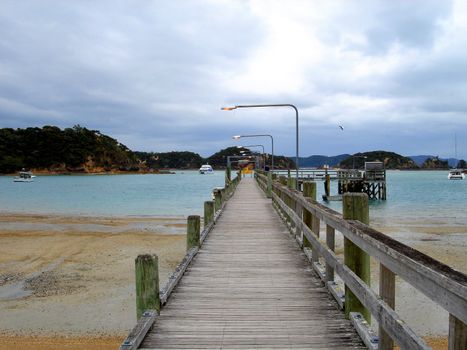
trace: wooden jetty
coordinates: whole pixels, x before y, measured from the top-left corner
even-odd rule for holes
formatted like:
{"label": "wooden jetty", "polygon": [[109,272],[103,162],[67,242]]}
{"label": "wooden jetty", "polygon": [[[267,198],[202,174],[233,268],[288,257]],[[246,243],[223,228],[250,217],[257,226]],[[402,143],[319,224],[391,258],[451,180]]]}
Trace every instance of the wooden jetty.
{"label": "wooden jetty", "polygon": [[[323,181],[325,192],[323,199],[328,200],[340,200],[342,194],[349,192],[355,192],[366,193],[370,199],[387,200],[386,177],[386,170],[381,168],[376,170],[372,169],[359,170],[355,169],[300,169],[298,173],[299,177],[299,183],[306,181]],[[338,181],[338,196],[331,196],[330,191],[330,181]],[[295,173],[288,170],[275,170],[274,174],[279,177],[284,176],[289,178]]]}
{"label": "wooden jetty", "polygon": [[[393,349],[394,342],[403,349],[430,349],[426,344],[394,311],[396,274],[450,312],[449,327],[449,349],[467,349],[467,276],[370,228],[368,224],[368,197],[364,194],[345,194],[343,202],[344,216],[316,202],[316,183],[304,183],[303,192],[294,190],[295,181],[289,181],[288,186],[272,180],[272,174],[257,172],[256,179],[247,179],[230,181],[230,174],[226,179],[227,187],[215,191],[215,201],[205,202],[205,226],[201,232],[199,216],[189,216],[187,232],[187,255],[171,277],[167,285],[159,291],[156,256],[144,255],[136,259],[138,322],[122,345],[121,349],[358,349]],[[369,258],[370,254],[381,262],[379,295],[369,287]],[[345,236],[345,255],[343,261],[334,254],[334,241],[337,230]],[[378,335],[372,333],[368,326],[371,317],[379,323]],[[345,290],[340,290],[335,278],[338,274],[345,284]]]}

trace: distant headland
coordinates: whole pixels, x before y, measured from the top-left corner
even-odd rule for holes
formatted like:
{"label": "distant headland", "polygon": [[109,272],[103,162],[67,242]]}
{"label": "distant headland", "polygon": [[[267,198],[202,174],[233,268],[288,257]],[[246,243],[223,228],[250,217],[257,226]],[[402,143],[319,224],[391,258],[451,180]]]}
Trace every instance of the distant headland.
{"label": "distant headland", "polygon": [[[133,151],[113,138],[103,134],[96,130],[91,130],[76,124],[73,128],[61,129],[55,126],[33,127],[22,129],[4,128],[0,129],[0,174],[7,174],[14,173],[24,168],[39,173],[49,174],[104,173],[163,173],[170,169],[196,169],[207,162],[216,168],[225,168],[227,156],[241,155],[241,151],[250,151],[245,148],[231,147],[221,150],[206,158],[201,157],[198,153],[187,151],[161,152],[145,152]],[[371,151],[352,155],[344,154],[332,157],[322,156],[312,156],[300,159],[300,167],[321,167],[325,165],[344,168],[361,167],[365,161],[382,161],[387,169],[445,169],[455,166],[465,169],[465,161],[444,160],[434,156],[421,156],[405,157],[393,152],[381,151]],[[295,168],[294,158],[279,155],[274,155],[275,168],[282,169]]]}

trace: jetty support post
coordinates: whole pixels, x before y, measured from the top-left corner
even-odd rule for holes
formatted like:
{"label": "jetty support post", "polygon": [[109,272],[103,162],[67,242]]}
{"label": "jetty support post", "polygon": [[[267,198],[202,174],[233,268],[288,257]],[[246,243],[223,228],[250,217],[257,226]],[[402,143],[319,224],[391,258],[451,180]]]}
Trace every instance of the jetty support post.
{"label": "jetty support post", "polygon": [[[335,252],[335,230],[332,226],[328,225],[326,225],[326,244],[331,251]],[[330,282],[334,281],[334,270],[326,261],[326,268],[325,266],[326,272],[326,282]]]}
{"label": "jetty support post", "polygon": [[467,325],[457,318],[451,314],[449,316],[449,324],[448,347],[449,350],[467,350]]}
{"label": "jetty support post", "polygon": [[[316,182],[306,181],[304,182],[303,183],[303,196],[312,200],[316,201],[317,196],[316,191]],[[313,216],[310,212],[305,209],[303,211],[303,220],[305,224],[308,228],[312,229]],[[311,248],[312,246],[308,240],[304,235],[303,240],[303,246]]]}
{"label": "jetty support post", "polygon": [[267,172],[267,198],[272,198],[272,188],[273,174],[271,172]]}
{"label": "jetty support post", "polygon": [[[369,286],[370,286],[370,260],[369,255],[348,239],[344,238],[344,262],[355,274]],[[369,225],[369,213],[368,196],[364,193],[349,193],[351,192],[343,194],[343,218],[349,220],[358,220],[363,223]],[[360,312],[369,324],[371,320],[371,315],[368,309],[367,310],[359,300],[346,285],[345,288],[345,313],[348,318],[351,311],[352,312]]]}
{"label": "jetty support post", "polygon": [[204,204],[204,227],[207,227],[214,219],[214,201],[205,201]]}
{"label": "jetty support post", "polygon": [[196,215],[190,215],[187,219],[187,251],[194,247],[199,247],[200,243],[200,216]]}
{"label": "jetty support post", "polygon": [[213,191],[214,197],[215,207],[215,211],[216,213],[219,209],[220,210],[222,204],[221,200],[222,201],[220,189],[214,189]]}
{"label": "jetty support post", "polygon": [[226,168],[225,173],[225,185],[226,187],[230,185],[231,181],[231,168],[229,164]]}
{"label": "jetty support post", "polygon": [[287,185],[287,178],[284,176],[279,176],[279,181],[281,185]]}
{"label": "jetty support post", "polygon": [[[395,275],[392,271],[387,268],[382,264],[380,264],[379,287],[379,294],[383,301],[385,301],[393,310],[395,307]],[[378,350],[393,350],[394,346],[394,340],[389,336],[381,325],[379,325],[378,335],[379,337]]]}
{"label": "jetty support post", "polygon": [[145,254],[143,255],[139,255],[135,260],[135,271],[136,293],[136,316],[138,320],[146,310],[156,310],[158,314],[160,310],[159,282],[158,261],[158,255],[153,255]]}
{"label": "jetty support post", "polygon": [[[287,182],[288,182],[287,178],[284,176],[279,176],[279,183],[284,186],[287,186]],[[288,199],[287,201],[288,196],[285,195],[283,191],[279,192],[282,202],[283,200],[285,204],[288,205]],[[281,211],[286,219],[287,224],[288,223],[290,222],[290,219],[286,212],[282,210]]]}
{"label": "jetty support post", "polygon": [[330,176],[327,172],[327,169],[326,171],[325,180],[324,185],[326,198],[330,196]]}
{"label": "jetty support post", "polygon": [[287,187],[291,189],[296,189],[296,183],[297,179],[290,177],[288,177],[287,180]]}
{"label": "jetty support post", "polygon": [[[293,210],[291,211],[297,212],[296,202],[292,196],[286,195],[286,202],[287,206]],[[292,190],[296,190],[296,183],[297,179],[291,177],[290,174],[290,169],[289,172],[289,176],[287,179],[287,187]],[[294,232],[296,227],[294,220],[292,220],[289,216],[289,227],[291,232]]]}

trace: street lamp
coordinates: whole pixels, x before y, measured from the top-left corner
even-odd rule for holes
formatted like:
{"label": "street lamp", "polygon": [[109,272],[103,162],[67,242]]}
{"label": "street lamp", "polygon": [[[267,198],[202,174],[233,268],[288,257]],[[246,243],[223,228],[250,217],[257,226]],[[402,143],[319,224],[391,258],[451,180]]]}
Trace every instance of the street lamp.
{"label": "street lamp", "polygon": [[[257,145],[253,145],[237,146],[237,148],[241,149],[239,148],[255,147],[260,147],[262,148],[262,152],[264,161],[263,162],[263,166],[265,163],[265,149],[263,145],[259,144]],[[264,165],[263,168],[264,170]]]}
{"label": "street lamp", "polygon": [[222,107],[221,110],[225,110],[229,111],[234,110],[240,108],[253,108],[276,107],[290,107],[294,109],[295,110],[296,120],[296,189],[298,189],[299,183],[298,178],[299,180],[299,125],[298,110],[295,105],[289,104],[261,104],[257,105],[238,105],[231,107]]}
{"label": "street lamp", "polygon": [[273,136],[268,134],[251,134],[249,135],[236,135],[232,137],[235,140],[239,140],[240,138],[247,137],[270,137],[271,139],[271,171],[275,170],[274,169],[274,145]]}

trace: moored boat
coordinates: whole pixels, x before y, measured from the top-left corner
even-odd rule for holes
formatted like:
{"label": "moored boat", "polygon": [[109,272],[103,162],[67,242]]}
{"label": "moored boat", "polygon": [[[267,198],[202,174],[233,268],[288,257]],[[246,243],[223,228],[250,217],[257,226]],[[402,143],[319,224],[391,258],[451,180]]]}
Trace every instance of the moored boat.
{"label": "moored boat", "polygon": [[453,180],[462,180],[466,177],[465,176],[463,172],[462,169],[452,169],[449,171],[448,178],[448,179]]}
{"label": "moored boat", "polygon": [[213,174],[214,172],[214,171],[211,165],[207,164],[204,165],[203,164],[199,170],[199,173],[202,174]]}
{"label": "moored boat", "polygon": [[15,182],[33,182],[33,178],[37,177],[33,175],[32,172],[28,171],[21,171],[18,176],[15,176],[13,180]]}

